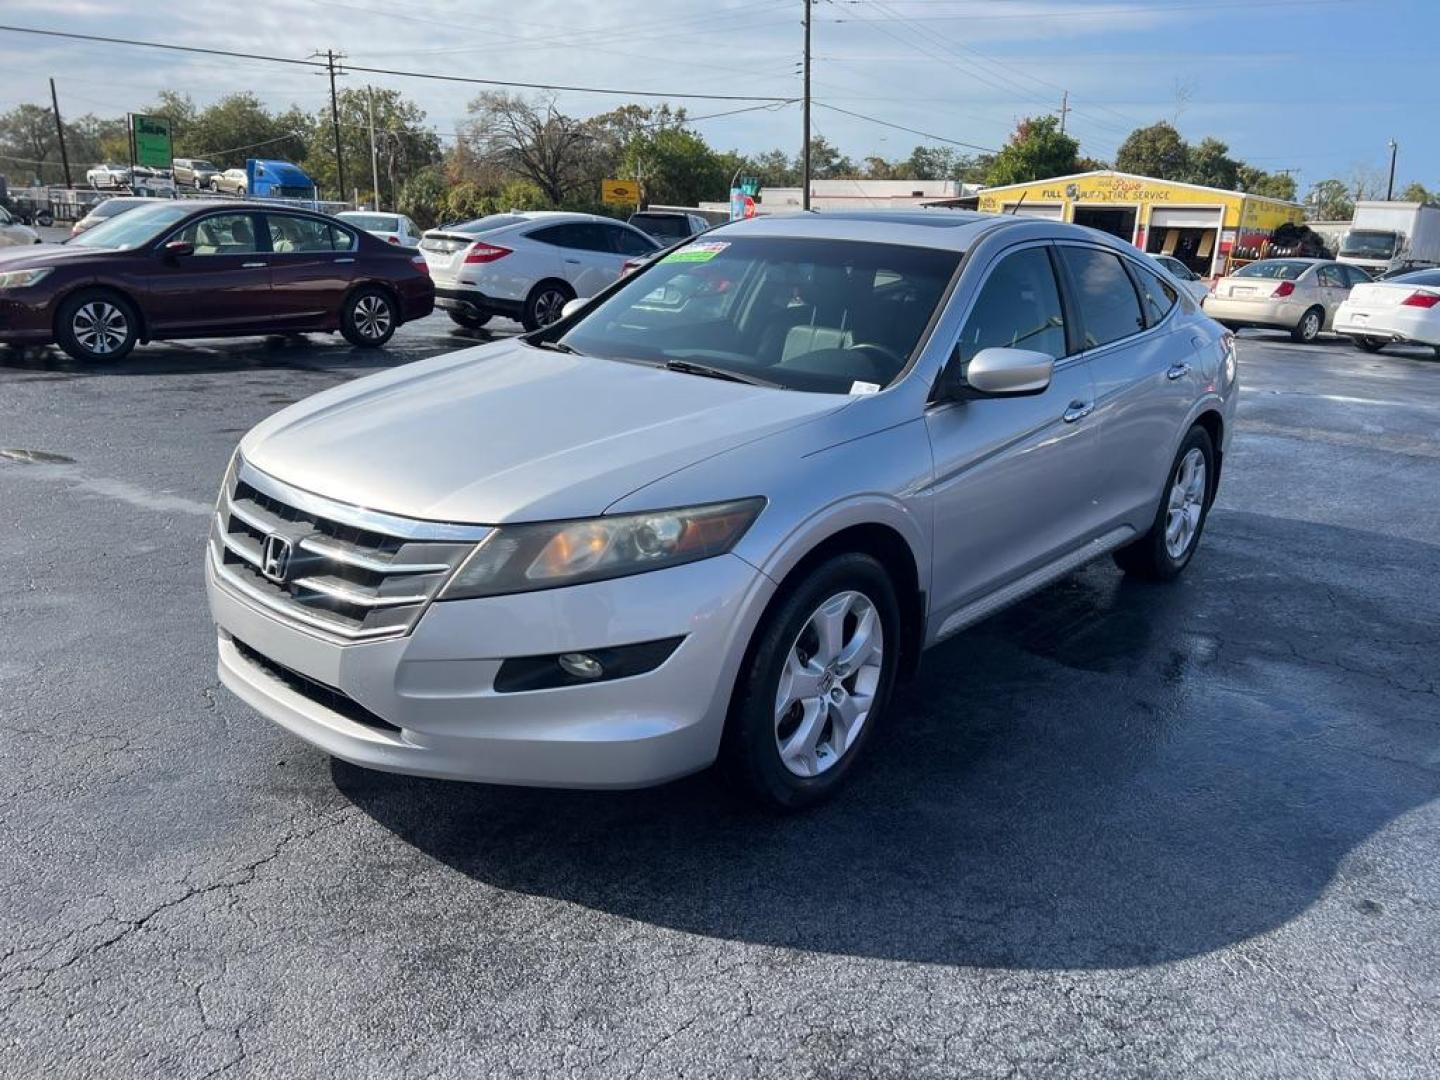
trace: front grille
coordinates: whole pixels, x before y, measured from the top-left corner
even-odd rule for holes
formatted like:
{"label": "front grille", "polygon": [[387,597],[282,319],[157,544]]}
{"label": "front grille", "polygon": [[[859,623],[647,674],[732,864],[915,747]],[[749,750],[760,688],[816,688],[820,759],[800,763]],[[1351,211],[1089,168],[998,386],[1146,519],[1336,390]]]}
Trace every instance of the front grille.
{"label": "front grille", "polygon": [[[252,602],[283,619],[346,641],[374,640],[405,635],[485,530],[393,518],[295,492],[243,465],[228,477],[215,520],[212,556],[221,579]],[[267,541],[273,537],[271,547],[289,555],[280,573],[272,562],[266,575]]]}
{"label": "front grille", "polygon": [[402,729],[373,713],[340,690],[301,674],[270,659],[236,638],[231,638],[232,643],[243,658],[298,694],[357,724],[398,734]]}

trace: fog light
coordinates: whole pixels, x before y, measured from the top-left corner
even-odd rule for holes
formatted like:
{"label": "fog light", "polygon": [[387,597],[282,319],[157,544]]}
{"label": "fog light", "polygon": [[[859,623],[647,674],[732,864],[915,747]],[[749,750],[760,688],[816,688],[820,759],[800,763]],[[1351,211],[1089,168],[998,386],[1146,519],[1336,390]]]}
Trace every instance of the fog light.
{"label": "fog light", "polygon": [[574,677],[587,680],[592,680],[601,677],[604,673],[603,665],[593,656],[582,653],[566,653],[558,656],[557,663],[565,672]]}

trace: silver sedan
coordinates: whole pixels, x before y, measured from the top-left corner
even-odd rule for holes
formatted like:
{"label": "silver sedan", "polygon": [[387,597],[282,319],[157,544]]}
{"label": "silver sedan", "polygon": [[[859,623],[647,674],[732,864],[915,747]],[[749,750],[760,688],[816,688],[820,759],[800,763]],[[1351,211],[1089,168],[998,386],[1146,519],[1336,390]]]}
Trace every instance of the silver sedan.
{"label": "silver sedan", "polygon": [[1298,258],[1260,260],[1245,265],[1232,274],[1218,280],[1213,291],[1203,302],[1205,313],[1231,329],[1254,327],[1288,330],[1296,342],[1312,343],[1321,333],[1332,328],[1335,314],[1354,286],[1371,280],[1361,269],[1327,260]]}
{"label": "silver sedan", "polygon": [[733,780],[768,805],[796,808],[830,795],[857,767],[878,728],[903,725],[892,691],[925,649],[1102,555],[1141,578],[1174,579],[1193,560],[1221,475],[1238,399],[1233,340],[1133,247],[1078,227],[1023,218],[936,211],[913,214],[831,213],[736,222],[668,252],[539,332],[408,365],[326,391],[270,417],[244,438],[224,480],[205,563],[223,683],[243,700],[313,746],[362,766],[439,777],[546,786],[623,787],[658,783],[724,761]]}

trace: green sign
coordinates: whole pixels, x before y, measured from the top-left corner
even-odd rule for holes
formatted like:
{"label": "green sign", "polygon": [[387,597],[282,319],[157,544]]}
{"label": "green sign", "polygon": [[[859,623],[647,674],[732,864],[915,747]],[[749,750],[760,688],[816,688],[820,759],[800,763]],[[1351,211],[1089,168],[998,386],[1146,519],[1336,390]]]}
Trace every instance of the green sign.
{"label": "green sign", "polygon": [[743,194],[751,196],[758,195],[760,188],[760,183],[758,177],[749,176],[740,178],[739,189]]}
{"label": "green sign", "polygon": [[162,169],[171,169],[173,156],[170,122],[167,118],[132,114],[132,134],[134,149],[134,164],[141,166]]}

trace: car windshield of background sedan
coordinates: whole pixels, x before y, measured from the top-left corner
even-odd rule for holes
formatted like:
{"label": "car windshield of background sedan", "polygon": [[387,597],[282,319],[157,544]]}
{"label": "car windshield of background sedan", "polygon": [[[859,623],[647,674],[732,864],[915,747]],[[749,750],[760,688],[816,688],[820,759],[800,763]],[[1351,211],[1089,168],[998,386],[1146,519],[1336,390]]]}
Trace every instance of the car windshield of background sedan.
{"label": "car windshield of background sedan", "polygon": [[67,245],[115,250],[131,250],[152,240],[163,231],[193,212],[194,207],[178,203],[161,202],[152,206],[142,206],[119,215],[67,241]]}
{"label": "car windshield of background sedan", "polygon": [[1424,269],[1405,273],[1386,279],[1386,284],[1398,284],[1428,287],[1440,287],[1440,270],[1434,269]]}
{"label": "car windshield of background sedan", "polygon": [[1296,280],[1308,270],[1312,264],[1298,261],[1272,260],[1265,260],[1248,264],[1235,272],[1233,277],[1254,277],[1278,280]]}
{"label": "car windshield of background sedan", "polygon": [[348,213],[344,215],[344,220],[361,229],[372,232],[396,232],[400,230],[399,218],[393,215],[377,214]]}
{"label": "car windshield of background sedan", "polygon": [[591,311],[560,340],[580,354],[681,368],[714,369],[741,379],[797,390],[842,394],[875,392],[889,385],[905,370],[959,264],[961,252],[874,243],[784,238],[747,238],[690,244],[659,259]]}

